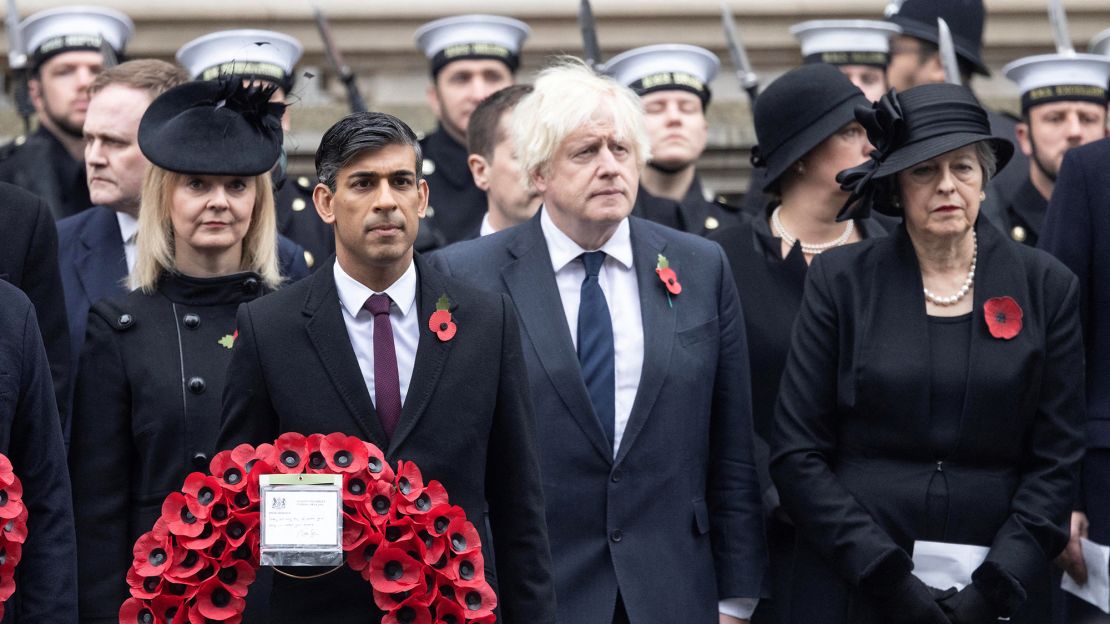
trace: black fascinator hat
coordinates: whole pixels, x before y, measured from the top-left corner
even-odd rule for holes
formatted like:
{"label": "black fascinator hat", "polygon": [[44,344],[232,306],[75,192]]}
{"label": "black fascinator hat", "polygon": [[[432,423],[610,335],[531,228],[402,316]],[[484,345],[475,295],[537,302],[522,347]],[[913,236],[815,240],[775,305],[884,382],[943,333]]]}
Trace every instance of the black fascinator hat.
{"label": "black fascinator hat", "polygon": [[245,86],[237,79],[189,82],[168,90],[153,101],[142,118],[138,132],[138,142],[143,155],[158,167],[179,173],[202,175],[258,175],[270,170],[279,159],[283,138],[281,119],[285,104],[269,102],[276,86]]}
{"label": "black fascinator hat", "polygon": [[771,83],[760,95],[755,104],[754,117],[758,145],[752,149],[752,166],[766,168],[764,191],[771,189],[792,165],[840,129],[854,120],[854,112],[857,107],[870,104],[861,91],[836,67],[822,63],[803,65],[791,70]]}
{"label": "black fascinator hat", "polygon": [[856,108],[856,118],[866,129],[870,143],[876,148],[868,161],[856,167],[842,171],[836,176],[841,188],[852,193],[837,217],[839,221],[868,217],[872,208],[887,215],[898,216],[901,211],[892,204],[893,182],[892,175],[909,167],[953,150],[982,141],[992,149],[997,161],[997,170],[1001,170],[1013,155],[1014,147],[1009,140],[992,135],[987,113],[969,89],[962,86],[942,83],[918,86],[901,93],[891,90],[872,106]]}

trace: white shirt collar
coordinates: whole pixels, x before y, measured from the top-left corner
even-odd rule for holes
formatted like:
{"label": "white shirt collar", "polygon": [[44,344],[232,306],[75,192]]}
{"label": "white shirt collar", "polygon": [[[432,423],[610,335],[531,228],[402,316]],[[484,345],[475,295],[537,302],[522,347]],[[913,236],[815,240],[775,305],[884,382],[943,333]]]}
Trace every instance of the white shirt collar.
{"label": "white shirt collar", "polygon": [[495,233],[498,230],[495,230],[490,222],[488,210],[484,215],[481,223],[479,233],[480,237]]}
{"label": "white shirt collar", "polygon": [[[558,272],[568,264],[584,253],[591,251],[581,247],[557,227],[551,219],[545,206],[541,206],[541,228],[547,244],[554,271]],[[626,270],[632,268],[633,256],[630,235],[629,221],[627,217],[622,220],[614,234],[599,249],[622,265]]]}
{"label": "white shirt collar", "polygon": [[[374,294],[380,294],[354,279],[344,271],[338,260],[334,264],[333,273],[341,304],[351,316],[357,316],[370,296]],[[384,294],[388,295],[400,311],[402,316],[407,316],[412,309],[416,297],[417,275],[415,263],[410,261],[410,265],[399,279],[385,289]]]}
{"label": "white shirt collar", "polygon": [[122,241],[126,244],[133,242],[133,238],[136,234],[138,229],[138,222],[136,218],[126,213],[117,211],[115,213],[122,237]]}

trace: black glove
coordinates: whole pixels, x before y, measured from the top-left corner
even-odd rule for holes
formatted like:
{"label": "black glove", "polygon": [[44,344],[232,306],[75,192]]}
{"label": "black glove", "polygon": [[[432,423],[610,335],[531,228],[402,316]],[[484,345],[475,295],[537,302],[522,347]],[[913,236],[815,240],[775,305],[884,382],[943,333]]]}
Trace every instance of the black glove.
{"label": "black glove", "polygon": [[893,624],[949,624],[950,621],[938,604],[938,600],[950,598],[955,595],[954,590],[937,590],[926,585],[914,575],[907,573],[904,578],[880,594],[873,594],[877,606],[884,616],[884,621]]}
{"label": "black glove", "polygon": [[998,609],[980,591],[974,582],[957,593],[938,602],[952,624],[983,624],[996,622],[999,615]]}

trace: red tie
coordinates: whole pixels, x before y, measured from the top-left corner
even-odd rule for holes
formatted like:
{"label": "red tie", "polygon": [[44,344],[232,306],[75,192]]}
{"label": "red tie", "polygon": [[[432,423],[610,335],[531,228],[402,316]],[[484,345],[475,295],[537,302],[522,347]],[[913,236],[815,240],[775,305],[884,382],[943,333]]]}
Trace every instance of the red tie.
{"label": "red tie", "polygon": [[391,303],[389,296],[384,294],[373,294],[363,307],[374,315],[373,345],[374,359],[375,407],[387,438],[391,439],[399,421],[402,409],[397,361],[391,323],[389,315]]}

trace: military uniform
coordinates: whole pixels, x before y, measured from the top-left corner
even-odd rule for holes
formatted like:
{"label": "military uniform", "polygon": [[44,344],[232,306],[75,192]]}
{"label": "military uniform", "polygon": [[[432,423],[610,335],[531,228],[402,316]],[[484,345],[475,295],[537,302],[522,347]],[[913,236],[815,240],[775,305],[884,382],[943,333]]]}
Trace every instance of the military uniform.
{"label": "military uniform", "polygon": [[91,206],[84,163],[73,159],[62,143],[48,130],[40,125],[38,129],[28,137],[20,137],[0,150],[0,181],[8,182],[25,189],[44,199],[50,208],[55,221],[75,214]]}
{"label": "military uniform", "polygon": [[745,217],[739,208],[725,203],[721,197],[713,200],[707,199],[699,177],[695,176],[694,180],[680,204],[680,212],[683,231],[704,236],[720,228],[741,223]]}
{"label": "military uniform", "polygon": [[1027,177],[1024,182],[996,214],[988,213],[988,218],[1014,241],[1032,246],[1036,246],[1044,219],[1048,203]]}
{"label": "military uniform", "polygon": [[166,496],[180,489],[188,472],[206,469],[218,436],[225,373],[236,339],[236,312],[239,306],[264,294],[261,280],[251,272],[213,278],[198,278],[166,273],[154,293],[133,292],[97,302],[90,312],[85,350],[82,355],[74,410],[73,439],[70,458],[77,523],[80,607],[83,621],[118,621],[118,608],[127,596],[126,572],[131,565],[133,541],[152,528]]}
{"label": "military uniform", "polygon": [[301,176],[287,179],[275,192],[275,202],[278,232],[304,247],[304,259],[309,269],[313,271],[316,266],[336,251],[333,227],[321,220],[315,209],[312,195],[315,185],[309,176]]}
{"label": "military uniform", "polygon": [[423,157],[423,173],[430,189],[428,215],[421,227],[429,227],[439,234],[445,244],[465,240],[478,230],[487,209],[486,193],[475,186],[467,161],[467,148],[456,141],[441,127],[420,141]]}

